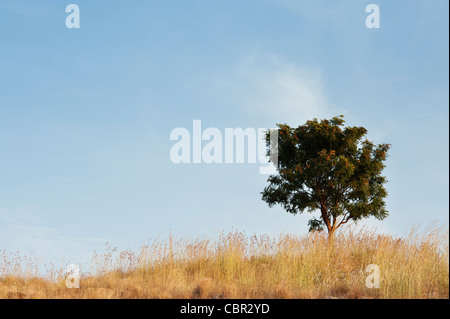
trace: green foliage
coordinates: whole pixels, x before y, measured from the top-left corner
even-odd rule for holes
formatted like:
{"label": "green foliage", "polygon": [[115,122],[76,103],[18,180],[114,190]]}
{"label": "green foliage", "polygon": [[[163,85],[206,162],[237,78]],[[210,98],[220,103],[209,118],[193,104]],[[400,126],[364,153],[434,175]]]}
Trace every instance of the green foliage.
{"label": "green foliage", "polygon": [[[296,128],[278,124],[278,160],[277,175],[271,175],[268,179],[269,184],[262,193],[262,198],[271,207],[276,204],[280,204],[287,212],[294,214],[300,213],[304,211],[313,212],[317,210],[321,212],[320,220],[314,219],[309,222],[310,230],[319,230],[325,224],[329,233],[333,233],[337,228],[351,220],[356,221],[371,216],[381,220],[387,216],[384,199],[388,195],[383,185],[388,181],[381,175],[390,145],[386,144],[375,145],[364,137],[368,131],[362,127],[343,127],[344,122],[343,115],[329,119],[308,121],[303,125]],[[266,138],[269,147],[269,133]]]}

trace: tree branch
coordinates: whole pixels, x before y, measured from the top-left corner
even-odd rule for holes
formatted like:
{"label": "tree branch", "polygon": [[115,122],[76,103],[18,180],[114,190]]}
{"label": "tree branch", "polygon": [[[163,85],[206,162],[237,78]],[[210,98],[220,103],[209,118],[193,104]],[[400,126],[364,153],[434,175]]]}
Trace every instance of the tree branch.
{"label": "tree branch", "polygon": [[351,217],[351,215],[348,211],[344,216],[343,218],[336,228],[336,229],[340,227],[343,224],[347,223]]}

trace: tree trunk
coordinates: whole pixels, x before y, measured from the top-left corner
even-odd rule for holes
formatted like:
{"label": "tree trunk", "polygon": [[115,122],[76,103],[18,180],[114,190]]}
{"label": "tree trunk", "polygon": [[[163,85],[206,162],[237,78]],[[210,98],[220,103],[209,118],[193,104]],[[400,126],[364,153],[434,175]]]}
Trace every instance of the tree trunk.
{"label": "tree trunk", "polygon": [[335,229],[334,227],[334,223],[333,221],[333,226],[330,222],[329,216],[328,216],[327,212],[327,208],[324,197],[321,200],[321,205],[320,207],[321,211],[321,215],[324,222],[327,228],[328,234],[328,245],[329,247],[332,243],[334,239],[334,233]]}
{"label": "tree trunk", "polygon": [[330,229],[328,233],[328,239],[327,244],[328,242],[328,247],[331,247],[333,245],[334,241],[334,235],[335,229]]}

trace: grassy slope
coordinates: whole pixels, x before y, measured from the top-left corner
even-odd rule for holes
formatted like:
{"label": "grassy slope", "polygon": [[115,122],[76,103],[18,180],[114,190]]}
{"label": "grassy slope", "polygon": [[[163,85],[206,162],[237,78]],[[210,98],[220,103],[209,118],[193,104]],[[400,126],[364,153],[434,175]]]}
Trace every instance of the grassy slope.
{"label": "grassy slope", "polygon": [[[95,254],[91,266],[96,275],[81,277],[79,289],[67,289],[64,271],[49,270],[49,276],[52,280],[26,275],[27,271],[19,268],[20,257],[10,261],[7,254],[0,255],[0,298],[302,298],[449,298],[449,275],[448,230],[432,227],[421,233],[413,229],[407,238],[398,238],[369,231],[348,231],[337,236],[332,246],[327,243],[325,234],[319,233],[295,236],[283,234],[276,238],[265,236],[248,236],[240,232],[223,234],[214,240],[204,238],[191,241],[170,239],[164,242],[154,241],[144,247],[138,252],[108,249],[105,254]],[[365,270],[369,264],[376,264],[380,270],[380,288],[366,288],[366,278],[371,274]],[[35,267],[29,261],[26,267]]]}

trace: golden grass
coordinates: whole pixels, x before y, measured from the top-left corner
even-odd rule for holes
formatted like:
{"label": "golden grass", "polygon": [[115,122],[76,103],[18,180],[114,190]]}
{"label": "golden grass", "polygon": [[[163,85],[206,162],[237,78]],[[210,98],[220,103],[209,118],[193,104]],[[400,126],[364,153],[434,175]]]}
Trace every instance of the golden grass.
{"label": "golden grass", "polygon": [[[449,298],[449,261],[448,228],[431,226],[421,232],[414,227],[406,238],[378,234],[373,231],[350,229],[337,235],[332,245],[327,243],[326,234],[312,233],[305,235],[282,234],[276,238],[265,236],[247,236],[242,232],[223,233],[215,239],[201,238],[194,240],[175,239],[170,238],[166,241],[155,240],[145,245],[137,252],[107,248],[105,253],[94,255],[91,267],[92,275],[83,275],[80,280],[80,289],[70,289],[66,287],[64,270],[47,269],[47,276],[38,276],[34,260],[0,251],[0,298],[219,298],[417,298]],[[369,264],[376,264],[380,270],[380,288],[366,288],[366,278],[371,274],[365,271]]]}

